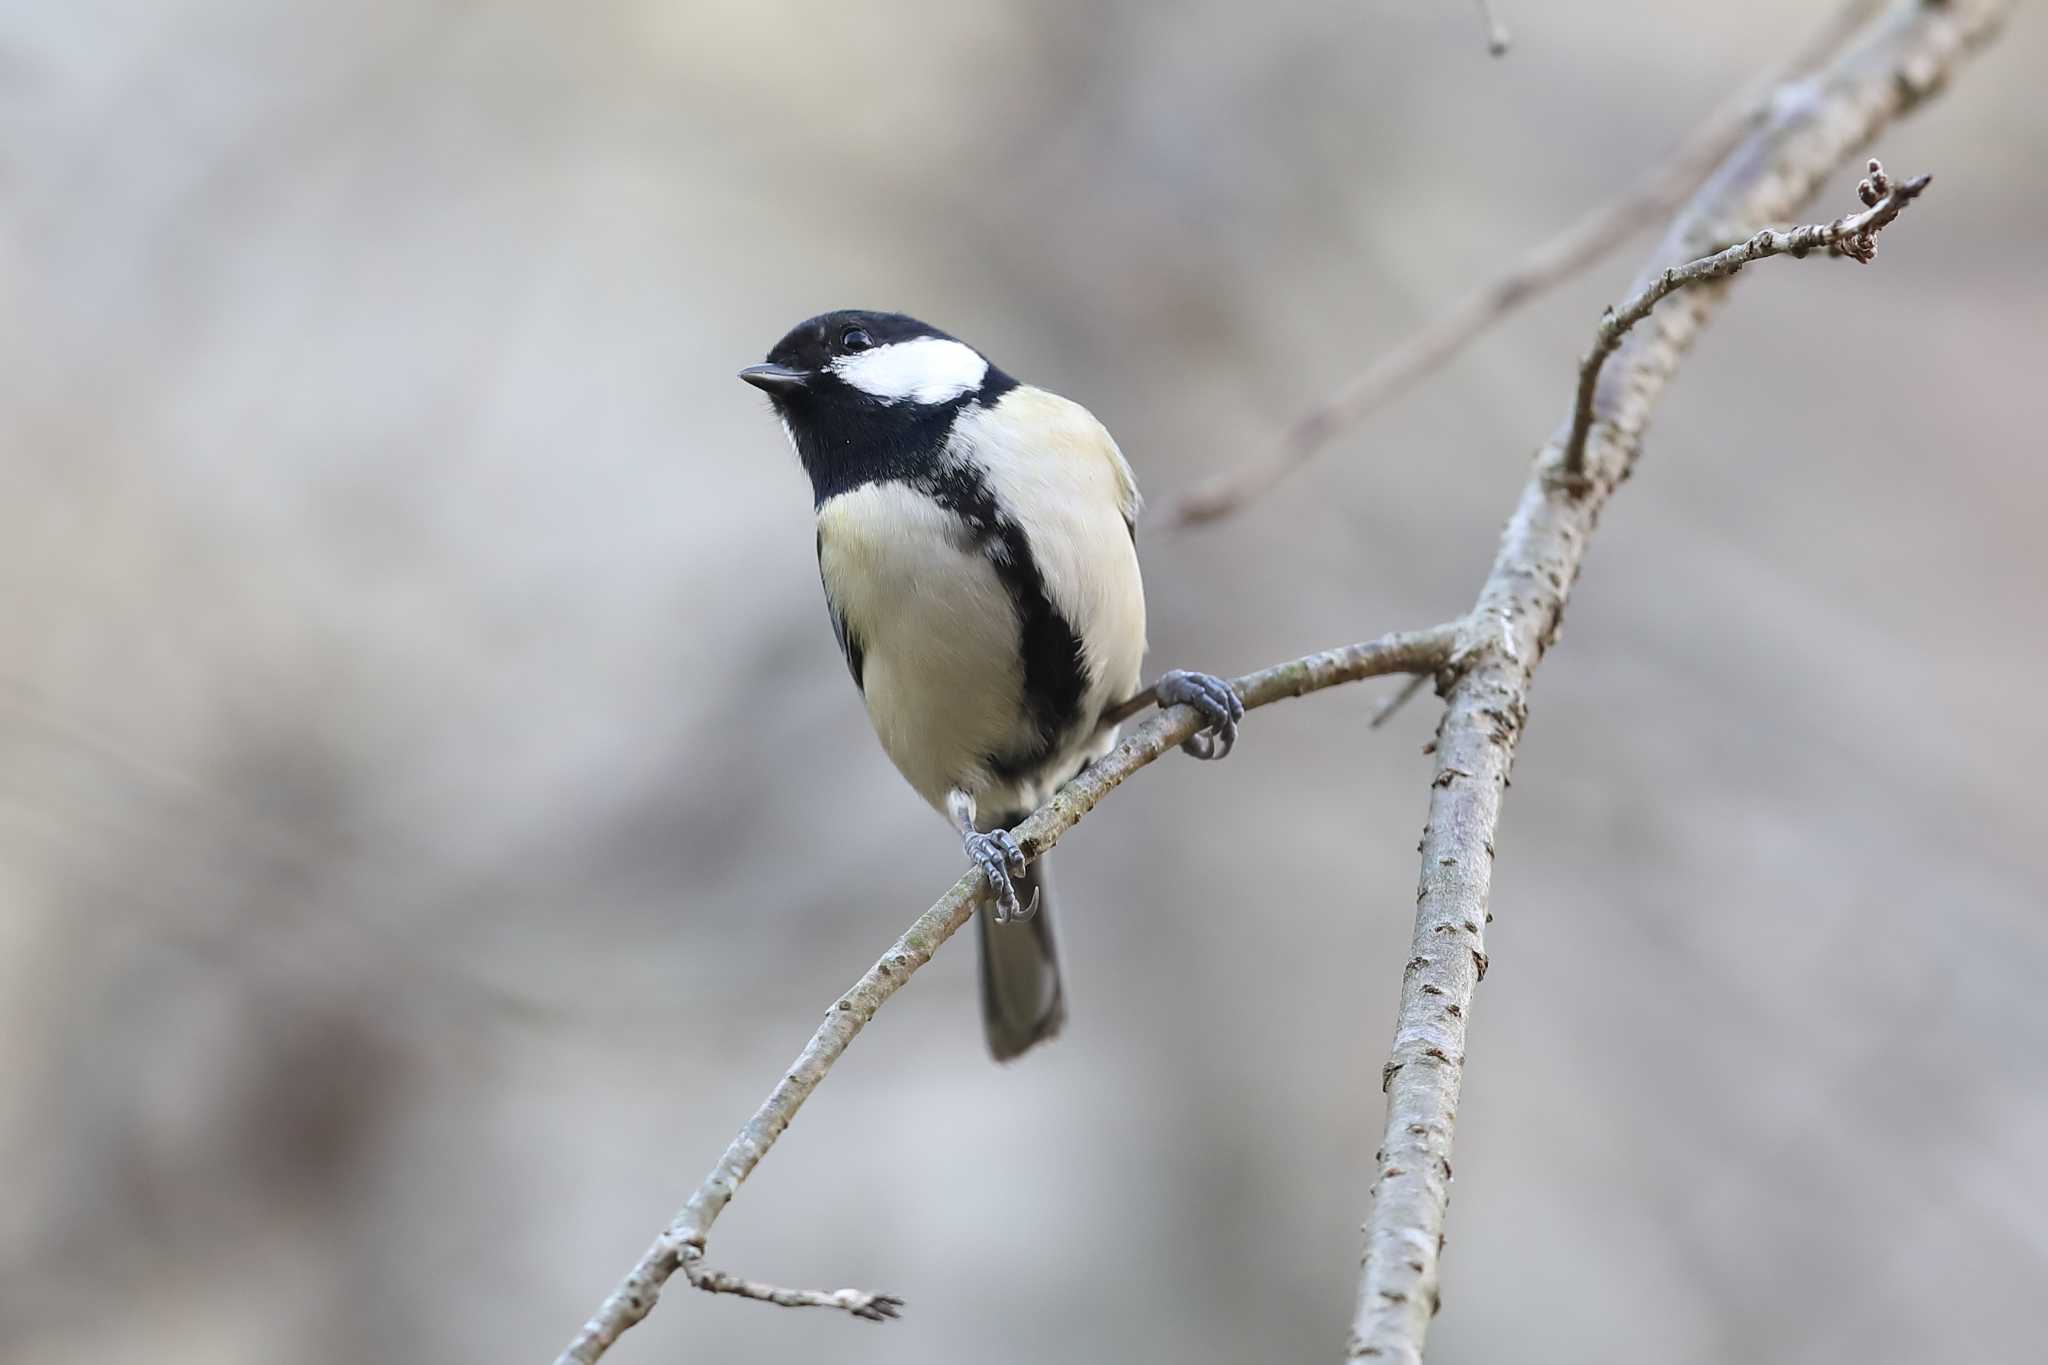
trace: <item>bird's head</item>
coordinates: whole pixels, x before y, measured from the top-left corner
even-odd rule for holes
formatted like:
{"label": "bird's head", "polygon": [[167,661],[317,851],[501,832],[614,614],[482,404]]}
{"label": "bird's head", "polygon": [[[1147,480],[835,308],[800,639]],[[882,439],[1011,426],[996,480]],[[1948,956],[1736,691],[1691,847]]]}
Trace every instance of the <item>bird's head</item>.
{"label": "bird's head", "polygon": [[902,314],[843,309],[811,318],[792,329],[769,351],[765,363],[741,369],[739,377],[767,393],[811,477],[819,499],[872,478],[916,476],[936,466],[956,416],[970,403],[992,404],[1017,384],[974,348],[928,324]]}
{"label": "bird's head", "polygon": [[765,363],[741,369],[740,378],[768,393],[779,414],[789,421],[829,421],[836,415],[852,416],[887,409],[951,409],[965,399],[980,398],[995,370],[978,351],[932,326],[905,315],[864,310],[842,310],[816,316],[794,327],[769,351]]}

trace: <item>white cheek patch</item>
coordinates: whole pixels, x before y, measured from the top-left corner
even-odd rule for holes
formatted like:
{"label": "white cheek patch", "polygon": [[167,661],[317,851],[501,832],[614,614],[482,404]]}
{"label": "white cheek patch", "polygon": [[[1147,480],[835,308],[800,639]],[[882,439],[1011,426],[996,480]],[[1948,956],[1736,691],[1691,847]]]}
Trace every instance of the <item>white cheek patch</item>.
{"label": "white cheek patch", "polygon": [[943,404],[979,387],[987,371],[987,361],[970,347],[949,339],[925,337],[886,345],[835,359],[830,366],[843,381],[883,403],[909,401],[921,404]]}

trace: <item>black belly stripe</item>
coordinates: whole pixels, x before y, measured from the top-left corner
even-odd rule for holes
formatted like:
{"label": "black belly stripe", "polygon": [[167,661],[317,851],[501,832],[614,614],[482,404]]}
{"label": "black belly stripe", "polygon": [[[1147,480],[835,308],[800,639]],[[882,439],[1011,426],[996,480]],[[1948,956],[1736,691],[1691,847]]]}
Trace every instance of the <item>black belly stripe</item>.
{"label": "black belly stripe", "polygon": [[995,561],[998,575],[1008,589],[1019,618],[1024,697],[1040,741],[1033,753],[990,756],[991,767],[1007,778],[1022,776],[1045,761],[1080,721],[1081,702],[1088,683],[1085,654],[1078,634],[1049,598],[1022,528],[1005,520],[1000,533],[1006,554]]}
{"label": "black belly stripe", "polygon": [[1089,682],[1086,658],[1078,633],[1051,600],[1024,529],[1003,513],[978,469],[954,461],[917,481],[934,499],[960,517],[974,535],[977,549],[991,562],[1010,597],[1018,619],[1024,702],[1036,742],[1024,751],[987,755],[991,769],[1006,780],[1030,775],[1052,755],[1081,721],[1081,703]]}

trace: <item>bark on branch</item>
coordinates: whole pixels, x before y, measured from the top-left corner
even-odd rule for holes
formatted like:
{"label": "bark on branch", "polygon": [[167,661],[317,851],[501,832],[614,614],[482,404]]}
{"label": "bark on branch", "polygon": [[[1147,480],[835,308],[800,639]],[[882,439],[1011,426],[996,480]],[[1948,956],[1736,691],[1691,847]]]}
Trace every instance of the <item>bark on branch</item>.
{"label": "bark on branch", "polygon": [[[1600,512],[1636,462],[1650,409],[1725,289],[1725,277],[1689,289],[1620,340],[1599,384],[1598,417],[1586,437],[1581,473],[1565,472],[1569,422],[1539,454],[1471,615],[1439,730],[1414,929],[1391,1057],[1383,1073],[1387,1112],[1347,1357],[1412,1365],[1420,1361],[1428,1323],[1440,1305],[1439,1264],[1451,1173],[1451,1147],[1474,990],[1486,969],[1485,931],[1500,801],[1526,717],[1532,673],[1557,636],[1567,598]],[[1747,239],[1757,224],[1792,217],[1828,176],[1892,119],[1937,89],[1968,50],[1994,34],[2010,7],[2006,0],[1900,0],[1850,49],[1812,79],[1780,94],[1769,120],[1730,154],[1673,222],[1630,296],[1649,290],[1671,265],[1700,257],[1722,242]]]}
{"label": "bark on branch", "polygon": [[[557,1359],[557,1365],[589,1365],[652,1309],[663,1287],[679,1268],[697,1288],[784,1305],[840,1308],[871,1321],[895,1316],[902,1300],[858,1290],[820,1291],[784,1289],[707,1269],[702,1262],[709,1230],[736,1192],[861,1029],[891,996],[968,920],[989,889],[979,868],[971,870],[914,923],[854,986],[836,1001],[804,1049],[682,1209]],[[1433,672],[1448,662],[1457,633],[1455,626],[1441,626],[1313,654],[1236,679],[1233,684],[1249,709],[1345,683],[1392,673]],[[1192,707],[1178,706],[1153,714],[1013,832],[1028,858],[1041,856],[1124,779],[1190,738],[1202,723]]]}

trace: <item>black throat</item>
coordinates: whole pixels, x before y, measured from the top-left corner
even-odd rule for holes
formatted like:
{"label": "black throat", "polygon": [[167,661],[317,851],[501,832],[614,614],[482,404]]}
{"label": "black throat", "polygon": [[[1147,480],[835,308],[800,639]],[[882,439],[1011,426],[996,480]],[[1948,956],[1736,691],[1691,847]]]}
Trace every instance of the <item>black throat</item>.
{"label": "black throat", "polygon": [[820,389],[793,393],[775,402],[813,487],[814,505],[869,483],[891,481],[921,484],[936,476],[943,462],[953,422],[971,404],[992,405],[1018,385],[1015,380],[991,366],[978,389],[942,404],[883,403],[829,378]]}

